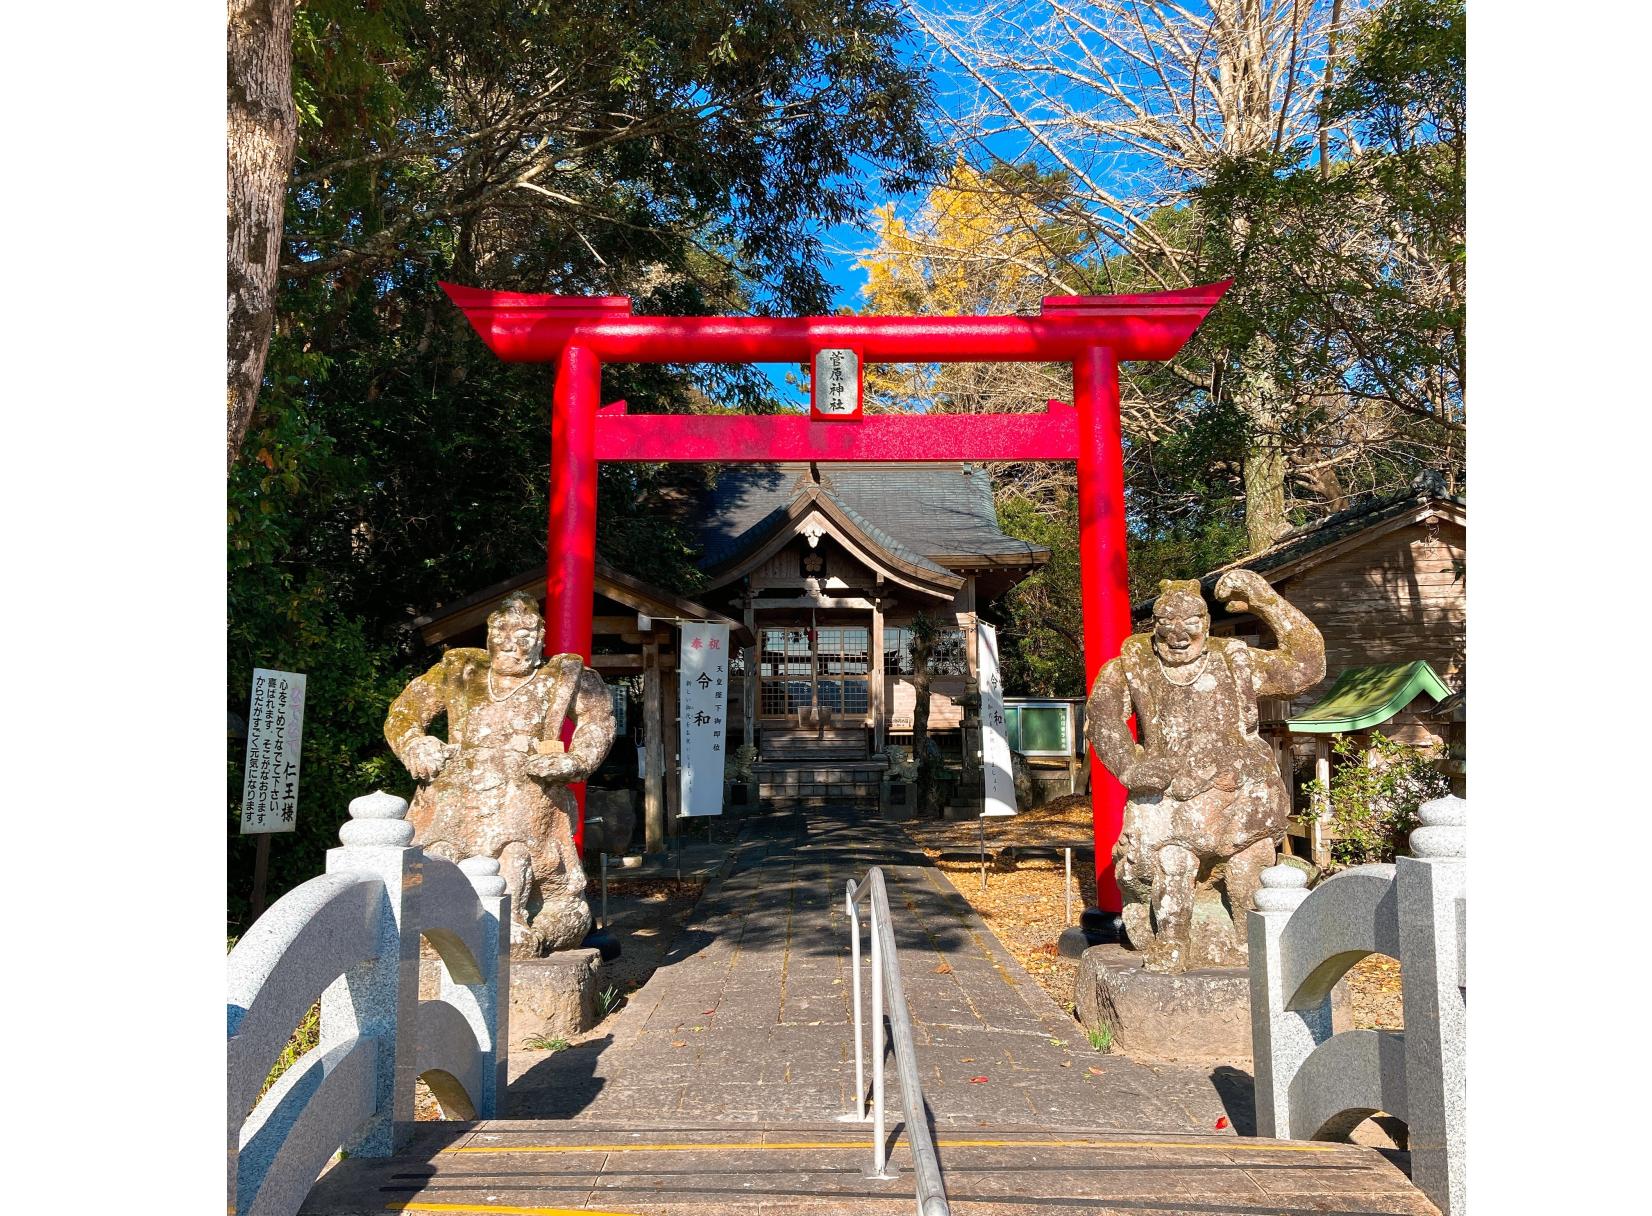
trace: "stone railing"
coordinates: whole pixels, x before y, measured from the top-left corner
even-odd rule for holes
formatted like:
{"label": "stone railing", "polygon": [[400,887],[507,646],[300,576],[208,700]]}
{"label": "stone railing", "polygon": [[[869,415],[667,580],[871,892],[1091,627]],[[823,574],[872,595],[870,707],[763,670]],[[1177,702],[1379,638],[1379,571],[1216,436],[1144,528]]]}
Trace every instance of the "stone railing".
{"label": "stone railing", "polygon": [[[1341,1139],[1367,1116],[1383,1111],[1407,1124],[1413,1180],[1446,1216],[1462,1216],[1465,1205],[1466,801],[1448,796],[1423,805],[1409,842],[1414,856],[1344,871],[1308,893],[1302,870],[1282,865],[1263,871],[1249,927],[1252,1028],[1258,1134],[1284,1139]],[[1386,954],[1401,963],[1404,1031],[1331,1031],[1329,998],[1332,986],[1353,965],[1370,953]]]}
{"label": "stone railing", "polygon": [[[341,1147],[358,1157],[390,1156],[412,1132],[415,1079],[424,1079],[450,1118],[494,1117],[501,1109],[508,1054],[510,900],[496,860],[475,857],[455,865],[414,847],[405,800],[380,792],[354,800],[340,836],[344,846],[327,852],[326,872],[281,897],[242,937],[228,959],[228,1197],[230,1213],[284,1216],[296,1212],[325,1164]],[[319,1043],[281,1076],[260,1100],[259,1091],[295,1028],[318,998],[321,1004]],[[443,962],[439,998],[419,1000],[420,939],[431,944]]]}

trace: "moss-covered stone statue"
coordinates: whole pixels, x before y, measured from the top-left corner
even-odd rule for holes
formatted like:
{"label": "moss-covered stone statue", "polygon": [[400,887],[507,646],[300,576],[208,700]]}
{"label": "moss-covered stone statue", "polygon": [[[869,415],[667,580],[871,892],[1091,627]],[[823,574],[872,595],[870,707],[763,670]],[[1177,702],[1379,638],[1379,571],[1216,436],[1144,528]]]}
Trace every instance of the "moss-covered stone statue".
{"label": "moss-covered stone statue", "polygon": [[[567,784],[585,780],[605,758],[616,732],[608,688],[576,654],[542,655],[544,624],[532,597],[520,592],[509,595],[488,618],[487,649],[455,648],[398,695],[385,721],[385,736],[396,755],[419,784],[408,815],[417,841],[430,853],[456,861],[475,856],[498,858],[512,902],[512,955],[528,957],[578,945],[590,930],[591,915],[585,899],[586,878],[572,838],[572,817],[578,810]],[[434,718],[447,714],[447,741],[426,732]],[[577,726],[565,751],[561,741],[562,723],[571,715]]]}
{"label": "moss-covered stone statue", "polygon": [[[1316,684],[1325,673],[1324,641],[1316,627],[1256,573],[1239,568],[1221,576],[1214,593],[1233,612],[1251,611],[1271,628],[1279,642],[1276,649],[1257,649],[1235,639],[1209,636],[1210,616],[1197,582],[1164,581],[1153,609],[1153,633],[1132,635],[1097,677],[1087,704],[1087,733],[1099,759],[1130,792],[1113,860],[1130,944],[1145,953],[1149,970],[1173,972],[1200,967],[1241,965],[1245,958],[1244,920],[1263,869],[1275,862],[1275,842],[1285,831],[1290,801],[1271,749],[1258,734],[1257,697],[1291,697]],[[1132,738],[1127,722],[1134,714],[1141,742]]]}

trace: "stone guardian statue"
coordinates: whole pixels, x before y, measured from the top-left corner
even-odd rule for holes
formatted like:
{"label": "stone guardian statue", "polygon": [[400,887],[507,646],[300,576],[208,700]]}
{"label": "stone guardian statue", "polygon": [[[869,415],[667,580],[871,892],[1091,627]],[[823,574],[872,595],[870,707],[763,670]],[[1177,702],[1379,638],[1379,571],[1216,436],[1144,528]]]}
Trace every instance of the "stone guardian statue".
{"label": "stone guardian statue", "polygon": [[[1289,796],[1272,752],[1258,733],[1257,697],[1293,697],[1325,676],[1324,640],[1314,624],[1252,570],[1235,569],[1221,576],[1214,595],[1231,612],[1251,611],[1272,629],[1278,648],[1256,649],[1237,639],[1209,636],[1210,615],[1197,581],[1163,581],[1154,605],[1152,633],[1132,635],[1097,677],[1087,704],[1087,735],[1099,758],[1129,792],[1114,857],[1115,873],[1124,900],[1123,919],[1131,946],[1144,952],[1149,970],[1168,972],[1241,965],[1245,959],[1244,919],[1264,868],[1271,866],[1290,811]],[[1135,716],[1140,742],[1132,737],[1127,721]]]}
{"label": "stone guardian statue", "polygon": [[[577,806],[567,784],[584,780],[601,764],[616,734],[609,692],[601,677],[574,653],[543,658],[544,623],[531,596],[516,591],[488,617],[487,649],[455,648],[403,690],[389,710],[384,729],[390,747],[419,785],[407,817],[426,852],[455,861],[474,856],[497,858],[511,898],[513,956],[530,957],[578,945],[590,930],[591,915],[585,899],[586,878],[571,833]],[[446,713],[447,741],[426,732],[434,719]],[[577,726],[566,749],[561,740],[563,722],[571,716]]]}

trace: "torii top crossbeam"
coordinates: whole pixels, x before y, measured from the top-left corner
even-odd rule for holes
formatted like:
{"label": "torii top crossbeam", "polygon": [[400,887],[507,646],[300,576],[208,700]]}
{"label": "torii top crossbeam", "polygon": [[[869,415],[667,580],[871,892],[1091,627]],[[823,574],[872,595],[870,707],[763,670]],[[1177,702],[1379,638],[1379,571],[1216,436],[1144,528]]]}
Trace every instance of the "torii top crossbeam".
{"label": "torii top crossbeam", "polygon": [[1117,360],[1165,360],[1175,355],[1230,284],[1226,282],[1152,294],[1046,298],[1039,317],[1001,316],[633,317],[628,297],[573,297],[499,292],[441,284],[497,356],[512,362],[553,362],[568,344],[580,345],[602,362],[804,362],[821,348],[854,348],[870,362],[1071,362],[1096,346],[1110,349]]}
{"label": "torii top crossbeam", "polygon": [[[1117,364],[1122,360],[1164,360],[1175,356],[1230,284],[1224,282],[1174,291],[1133,295],[1046,298],[1039,316],[637,317],[626,297],[564,297],[491,291],[443,283],[443,288],[494,353],[506,361],[555,363],[545,644],[550,652],[592,653],[590,616],[595,545],[597,464],[601,460],[763,462],[790,460],[924,461],[1074,459],[1078,465],[1086,681],[1091,683],[1130,632]],[[849,352],[863,362],[1070,362],[1074,369],[1074,405],[1052,402],[1044,415],[859,416],[847,421],[816,421],[796,415],[626,416],[624,404],[600,408],[600,371],[604,362],[804,362],[831,350]],[[1098,904],[1112,912],[1122,907],[1109,865],[1126,792],[1098,765],[1092,767]]]}

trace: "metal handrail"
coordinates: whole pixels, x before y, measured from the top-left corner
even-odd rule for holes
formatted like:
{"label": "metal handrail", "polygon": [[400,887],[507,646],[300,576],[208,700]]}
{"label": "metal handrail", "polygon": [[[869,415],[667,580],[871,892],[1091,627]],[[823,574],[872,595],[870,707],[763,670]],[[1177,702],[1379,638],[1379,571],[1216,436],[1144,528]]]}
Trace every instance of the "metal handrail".
{"label": "metal handrail", "polygon": [[870,1177],[891,1178],[898,1176],[887,1171],[884,1107],[885,1016],[892,1034],[907,1133],[914,1161],[918,1216],[950,1216],[934,1143],[929,1129],[917,1065],[912,1026],[895,945],[884,877],[880,867],[872,867],[860,884],[848,879],[845,900],[852,944],[856,1093],[856,1121],[867,1120],[860,967],[860,923],[857,907],[862,900],[870,902],[872,1039],[872,1077],[873,1167]]}

